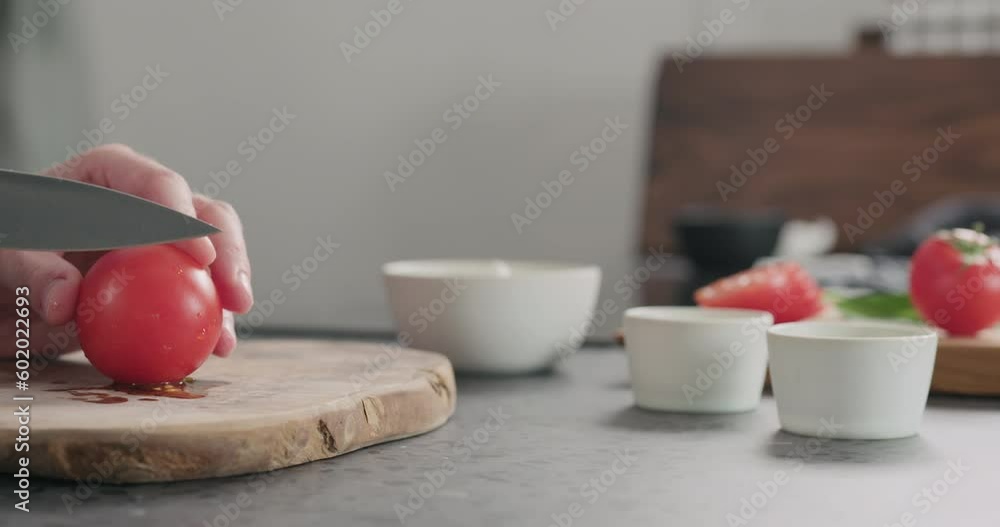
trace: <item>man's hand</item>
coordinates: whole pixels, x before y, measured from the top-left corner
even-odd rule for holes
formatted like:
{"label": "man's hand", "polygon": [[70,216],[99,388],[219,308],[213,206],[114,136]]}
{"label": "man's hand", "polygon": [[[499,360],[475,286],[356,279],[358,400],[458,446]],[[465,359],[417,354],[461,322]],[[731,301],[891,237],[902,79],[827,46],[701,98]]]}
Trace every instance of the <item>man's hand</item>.
{"label": "man's hand", "polygon": [[[237,347],[233,313],[247,313],[252,306],[251,270],[239,217],[229,204],[193,194],[185,179],[159,163],[122,145],[105,145],[89,151],[76,160],[75,165],[62,166],[50,171],[55,176],[99,185],[142,197],[200,219],[219,228],[221,232],[212,236],[178,242],[173,244],[202,264],[209,267],[224,310],[224,327],[214,353],[225,358]],[[64,352],[78,349],[74,331],[69,331],[65,325],[74,319],[82,276],[103,253],[64,253],[3,250],[0,243],[0,357],[12,357],[14,353],[14,288],[29,286],[32,310],[31,331],[33,352],[48,344],[54,343]]]}

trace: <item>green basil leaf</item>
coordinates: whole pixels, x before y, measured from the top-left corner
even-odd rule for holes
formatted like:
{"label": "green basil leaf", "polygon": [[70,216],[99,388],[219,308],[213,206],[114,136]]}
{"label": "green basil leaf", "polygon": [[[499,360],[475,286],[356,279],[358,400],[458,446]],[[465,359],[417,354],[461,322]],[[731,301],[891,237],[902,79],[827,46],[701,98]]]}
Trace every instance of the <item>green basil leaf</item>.
{"label": "green basil leaf", "polygon": [[839,300],[836,305],[844,315],[860,317],[890,319],[900,319],[918,321],[922,320],[907,294],[879,293],[872,293],[856,297]]}

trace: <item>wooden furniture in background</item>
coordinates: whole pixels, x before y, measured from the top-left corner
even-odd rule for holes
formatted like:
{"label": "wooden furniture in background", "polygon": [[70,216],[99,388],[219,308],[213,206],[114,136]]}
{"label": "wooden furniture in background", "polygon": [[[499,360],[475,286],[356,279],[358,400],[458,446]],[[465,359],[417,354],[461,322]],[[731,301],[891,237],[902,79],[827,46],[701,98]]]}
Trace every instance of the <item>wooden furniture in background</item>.
{"label": "wooden furniture in background", "polygon": [[[675,247],[669,227],[673,216],[681,205],[702,203],[742,209],[778,206],[792,217],[832,216],[841,227],[840,250],[854,250],[886,233],[936,199],[963,193],[1000,193],[1000,57],[899,58],[877,53],[862,53],[847,57],[743,58],[698,59],[679,68],[673,57],[664,59],[655,98],[655,112],[650,149],[642,247]],[[849,242],[842,226],[857,223],[859,210],[876,202],[875,192],[890,192],[895,179],[906,189],[862,235]],[[914,181],[914,167],[905,164],[933,146],[941,131],[949,128],[960,136]],[[717,182],[733,185],[732,170],[748,161],[760,167],[723,201]],[[760,152],[770,138],[779,146],[763,163],[754,162],[747,149]],[[813,91],[833,92],[821,105]]]}

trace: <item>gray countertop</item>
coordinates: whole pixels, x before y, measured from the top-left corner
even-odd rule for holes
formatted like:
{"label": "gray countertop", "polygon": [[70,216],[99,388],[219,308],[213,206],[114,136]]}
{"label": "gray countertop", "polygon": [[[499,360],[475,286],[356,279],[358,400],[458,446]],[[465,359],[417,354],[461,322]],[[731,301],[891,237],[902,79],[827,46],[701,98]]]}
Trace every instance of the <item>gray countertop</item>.
{"label": "gray countertop", "polygon": [[[345,456],[260,475],[215,480],[129,486],[100,485],[89,497],[73,483],[34,480],[30,514],[12,510],[10,477],[0,485],[5,500],[0,525],[35,526],[92,525],[288,527],[319,525],[371,526],[401,524],[415,526],[673,526],[775,525],[780,526],[999,526],[1000,515],[1000,399],[932,397],[920,437],[879,442],[812,440],[779,432],[775,404],[767,397],[755,413],[726,416],[700,416],[644,412],[633,407],[624,354],[611,348],[583,350],[549,375],[517,378],[459,378],[458,412],[446,426],[423,436],[368,448]],[[63,500],[79,490],[81,501],[69,511]]]}

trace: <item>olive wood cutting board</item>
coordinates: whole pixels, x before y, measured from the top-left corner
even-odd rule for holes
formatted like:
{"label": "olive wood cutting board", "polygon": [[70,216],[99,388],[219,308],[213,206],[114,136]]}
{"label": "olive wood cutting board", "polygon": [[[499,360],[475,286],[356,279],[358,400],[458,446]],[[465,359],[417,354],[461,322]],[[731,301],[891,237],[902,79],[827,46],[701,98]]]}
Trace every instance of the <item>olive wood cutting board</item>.
{"label": "olive wood cutting board", "polygon": [[[939,340],[931,386],[931,394],[951,394],[985,396],[1000,396],[1000,331],[983,331],[979,336],[972,338],[941,337]],[[624,346],[624,333],[620,330],[615,333],[615,341]]]}
{"label": "olive wood cutting board", "polygon": [[[15,472],[23,452],[14,451],[18,425],[12,414],[19,405],[30,404],[30,475],[83,481],[90,476],[112,483],[149,482],[219,477],[271,470],[338,456],[364,447],[428,432],[444,424],[456,408],[456,387],[451,363],[440,354],[370,343],[296,340],[249,340],[229,359],[210,358],[184,387],[162,392],[115,388],[77,353],[59,359],[31,375],[28,391],[16,391],[12,361],[0,373],[0,468],[7,473]],[[34,396],[30,403],[12,401],[13,396]]]}

